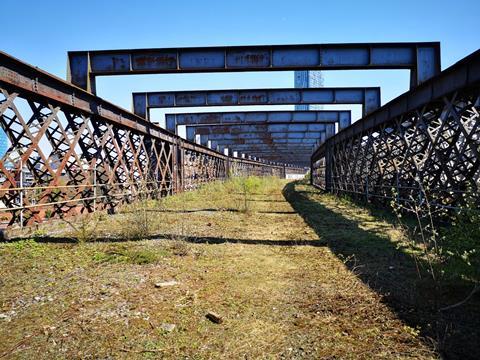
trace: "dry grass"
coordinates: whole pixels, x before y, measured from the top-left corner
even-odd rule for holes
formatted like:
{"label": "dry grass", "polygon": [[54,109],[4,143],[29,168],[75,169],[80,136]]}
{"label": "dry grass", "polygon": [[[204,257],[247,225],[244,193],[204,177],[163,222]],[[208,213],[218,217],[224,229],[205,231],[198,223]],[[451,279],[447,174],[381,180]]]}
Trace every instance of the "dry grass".
{"label": "dry grass", "polygon": [[[6,315],[0,321],[0,357],[25,359],[80,358],[155,358],[232,359],[323,358],[327,359],[416,358],[434,358],[436,354],[418,337],[418,331],[406,325],[390,310],[381,297],[360,279],[361,268],[352,269],[325,245],[334,238],[344,236],[345,223],[340,219],[324,224],[328,231],[309,226],[282,194],[286,181],[270,179],[261,182],[248,197],[248,209],[244,209],[245,194],[239,192],[238,184],[213,184],[197,192],[181,194],[147,206],[149,217],[147,240],[112,242],[63,243],[24,241],[0,245],[1,278],[0,313]],[[98,220],[97,238],[118,238],[133,215],[127,206],[120,214]],[[60,240],[64,234],[74,235],[70,229],[58,224],[50,228]],[[209,310],[223,316],[223,324],[214,324],[204,317]],[[155,287],[156,282],[177,280],[177,286]],[[164,323],[177,325],[171,333],[162,329]],[[372,221],[372,226],[384,227],[384,223]]]}

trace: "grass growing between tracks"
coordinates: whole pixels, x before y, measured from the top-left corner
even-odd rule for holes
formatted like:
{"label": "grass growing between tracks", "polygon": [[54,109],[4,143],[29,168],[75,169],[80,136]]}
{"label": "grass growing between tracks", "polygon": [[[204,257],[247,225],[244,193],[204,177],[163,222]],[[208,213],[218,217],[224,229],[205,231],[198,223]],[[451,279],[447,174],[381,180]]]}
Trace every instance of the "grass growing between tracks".
{"label": "grass growing between tracks", "polygon": [[[320,193],[309,186],[280,180],[252,178],[208,185],[198,191],[180,194],[160,201],[148,201],[127,206],[115,216],[95,215],[68,225],[60,222],[37,230],[31,236],[37,239],[0,244],[0,314],[0,357],[9,358],[168,358],[221,359],[250,358],[353,358],[434,358],[435,354],[419,335],[419,330],[403,321],[387,304],[385,295],[363,277],[369,265],[352,254],[362,241],[367,243],[372,256],[390,251],[390,246],[400,235],[394,227],[369,215],[367,211]],[[223,318],[221,325],[211,322],[205,316],[210,310]],[[391,263],[394,269],[382,269],[386,262],[380,262],[378,272],[396,273],[401,262]],[[364,247],[360,247],[360,254],[366,256]]]}

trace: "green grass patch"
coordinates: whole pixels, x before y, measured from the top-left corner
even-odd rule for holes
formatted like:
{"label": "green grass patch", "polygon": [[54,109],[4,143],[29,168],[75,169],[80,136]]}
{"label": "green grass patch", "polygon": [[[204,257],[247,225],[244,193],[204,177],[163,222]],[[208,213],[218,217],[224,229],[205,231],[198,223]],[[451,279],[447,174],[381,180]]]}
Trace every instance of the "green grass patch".
{"label": "green grass patch", "polygon": [[100,263],[121,264],[119,263],[128,264],[134,264],[139,265],[154,264],[159,262],[161,258],[163,258],[169,255],[168,251],[164,249],[136,248],[131,248],[131,246],[127,246],[122,244],[123,245],[113,245],[102,251],[96,251],[92,257],[95,262]]}
{"label": "green grass patch", "polygon": [[31,238],[30,239],[8,242],[0,244],[0,253],[4,252],[14,256],[20,256],[18,255],[29,257],[36,257],[44,255],[45,251],[45,246]]}

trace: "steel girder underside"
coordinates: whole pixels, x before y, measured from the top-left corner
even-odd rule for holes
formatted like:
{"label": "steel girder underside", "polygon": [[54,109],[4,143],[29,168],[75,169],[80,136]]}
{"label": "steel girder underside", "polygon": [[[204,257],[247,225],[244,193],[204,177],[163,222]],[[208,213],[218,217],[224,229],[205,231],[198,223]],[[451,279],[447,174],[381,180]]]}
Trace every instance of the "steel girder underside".
{"label": "steel girder underside", "polygon": [[172,91],[132,93],[133,113],[150,120],[150,109],[161,108],[196,107],[229,106],[260,105],[286,105],[309,104],[361,104],[363,116],[381,107],[381,96],[379,87],[328,88],[292,88],[225,90],[193,91]]}
{"label": "steel girder underside", "polygon": [[[288,142],[279,140],[297,140],[291,141],[291,145],[310,144],[310,152],[306,155],[302,161],[295,159],[295,164],[306,165],[314,145],[323,142],[329,136],[335,134],[335,123],[339,123],[340,129],[351,123],[351,111],[343,111],[321,110],[323,111],[262,111],[202,113],[182,114],[166,114],[167,129],[176,129],[181,125],[186,125],[186,136],[189,141],[196,141],[206,146],[210,143],[212,148],[220,150],[227,148],[233,151],[241,151],[257,157],[261,157],[260,153],[247,149],[248,145],[255,143],[261,143],[272,150],[280,150],[287,147]],[[291,159],[287,159],[281,152],[277,151],[277,157],[270,156],[269,159],[277,161],[290,163]],[[242,149],[238,145],[245,145]],[[200,141],[196,137],[200,135]]]}
{"label": "steel girder underside", "polygon": [[[228,113],[208,113],[204,115],[200,113],[194,114],[179,114],[178,117],[167,113],[167,119],[171,120],[169,126],[173,126],[174,119],[178,118],[181,124],[218,121],[222,123],[220,124],[186,126],[186,138],[191,141],[196,141],[203,145],[220,150],[227,148],[231,151],[245,152],[256,157],[263,157],[258,150],[250,145],[255,143],[263,145],[264,150],[271,150],[276,156],[270,155],[267,159],[290,163],[291,159],[285,157],[281,150],[285,149],[291,152],[291,148],[296,147],[299,151],[302,144],[308,144],[309,148],[308,153],[300,152],[293,163],[297,164],[308,165],[308,159],[311,154],[314,145],[323,142],[328,137],[335,133],[335,121],[321,121],[323,116],[327,119],[334,119],[341,120],[343,124],[350,122],[350,111],[331,112],[314,111],[298,112],[292,111],[290,112],[262,112]],[[269,122],[237,123],[228,123],[228,121],[238,121],[252,118],[256,120],[269,120]],[[289,120],[295,120],[299,122],[275,122],[277,119],[284,120],[288,114]],[[315,122],[300,122],[302,116],[308,115],[308,119]],[[299,160],[298,156],[304,156],[303,160]],[[212,118],[209,114],[215,114]],[[282,142],[278,140],[287,140]]]}
{"label": "steel girder underside", "polygon": [[351,124],[351,111],[347,110],[319,110],[317,111],[247,111],[225,112],[189,113],[166,114],[165,118],[167,130],[177,134],[178,126],[187,126],[222,125],[226,126],[230,125],[255,124],[261,125],[276,124],[295,124],[299,123],[303,124],[312,123],[318,124],[327,123],[338,123],[341,130]]}

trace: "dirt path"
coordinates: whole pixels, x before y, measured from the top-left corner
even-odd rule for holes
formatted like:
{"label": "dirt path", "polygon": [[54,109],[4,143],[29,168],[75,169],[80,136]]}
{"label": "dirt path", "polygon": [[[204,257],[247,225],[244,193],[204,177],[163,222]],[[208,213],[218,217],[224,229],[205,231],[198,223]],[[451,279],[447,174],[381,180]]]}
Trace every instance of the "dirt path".
{"label": "dirt path", "polygon": [[[206,197],[171,203],[150,214],[162,220],[155,227],[156,236],[149,240],[114,243],[59,244],[28,241],[0,245],[0,314],[0,357],[11,358],[131,358],[254,359],[303,358],[312,359],[431,358],[435,356],[419,338],[416,330],[407,326],[392,313],[379,295],[365,284],[351,268],[327,246],[328,240],[319,228],[311,228],[297,211],[295,200],[284,198],[285,182],[279,182],[250,196],[248,212],[224,210],[225,206],[214,199],[216,195],[206,192]],[[323,226],[341,237],[346,223],[340,219],[330,219]],[[221,325],[211,322],[205,316],[210,310],[223,318]],[[104,232],[113,226],[109,218],[98,228]],[[160,283],[175,280],[176,284],[163,287]],[[313,191],[309,188],[300,187],[292,191]],[[168,324],[176,325],[173,330],[168,329]]]}

